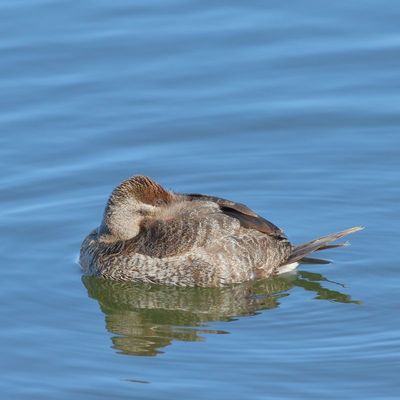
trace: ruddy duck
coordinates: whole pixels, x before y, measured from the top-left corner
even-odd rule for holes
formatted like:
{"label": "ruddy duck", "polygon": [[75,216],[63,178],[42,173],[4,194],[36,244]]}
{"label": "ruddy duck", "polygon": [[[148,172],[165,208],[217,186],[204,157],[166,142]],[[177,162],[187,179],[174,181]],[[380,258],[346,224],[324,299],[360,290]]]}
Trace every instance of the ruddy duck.
{"label": "ruddy duck", "polygon": [[198,194],[180,194],[165,190],[162,186],[145,176],[137,176],[127,179],[115,188],[108,200],[100,226],[89,234],[82,243],[80,254],[80,263],[84,273],[122,281],[133,281],[184,286],[220,286],[273,276],[295,268],[299,262],[323,263],[324,260],[306,257],[311,252],[347,245],[330,243],[347,235],[359,231],[363,227],[355,227],[296,246],[290,243],[282,230],[244,205],[217,197]]}

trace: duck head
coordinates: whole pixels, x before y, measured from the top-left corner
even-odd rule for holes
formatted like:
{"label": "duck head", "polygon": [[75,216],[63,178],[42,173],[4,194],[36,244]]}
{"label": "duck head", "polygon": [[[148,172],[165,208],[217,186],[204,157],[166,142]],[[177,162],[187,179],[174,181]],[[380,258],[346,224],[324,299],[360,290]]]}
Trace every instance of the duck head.
{"label": "duck head", "polygon": [[136,236],[140,230],[140,226],[143,220],[155,216],[160,207],[171,202],[173,198],[173,194],[167,191],[158,184],[149,178],[144,176],[136,176],[128,179],[115,188],[109,198],[103,215],[103,219],[99,229],[99,235],[103,240],[108,241],[127,240]]}

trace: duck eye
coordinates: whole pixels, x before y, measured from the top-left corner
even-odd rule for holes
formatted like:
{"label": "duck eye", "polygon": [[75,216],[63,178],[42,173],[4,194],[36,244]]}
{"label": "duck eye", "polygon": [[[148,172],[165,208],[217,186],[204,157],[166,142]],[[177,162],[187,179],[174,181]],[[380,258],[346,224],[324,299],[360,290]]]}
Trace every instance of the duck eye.
{"label": "duck eye", "polygon": [[157,206],[161,206],[166,204],[166,203],[165,201],[161,199],[157,199],[156,201],[155,199],[154,205]]}

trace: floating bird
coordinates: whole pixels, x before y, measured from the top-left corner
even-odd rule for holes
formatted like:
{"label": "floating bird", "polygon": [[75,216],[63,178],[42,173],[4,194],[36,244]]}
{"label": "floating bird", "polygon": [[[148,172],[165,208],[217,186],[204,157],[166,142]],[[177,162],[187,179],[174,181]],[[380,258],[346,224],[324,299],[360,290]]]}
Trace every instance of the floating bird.
{"label": "floating bird", "polygon": [[182,194],[169,191],[148,177],[142,176],[134,176],[124,181],[114,189],[108,200],[100,226],[89,234],[82,243],[80,254],[80,262],[84,273],[121,281],[132,281],[183,286],[191,286],[216,287],[270,277],[295,269],[299,262],[314,263],[325,263],[325,260],[307,257],[311,252],[348,245],[347,243],[335,244],[330,243],[364,228],[355,227],[319,238],[297,246],[290,243],[282,230],[272,223],[257,214],[245,205],[218,197],[198,194]]}

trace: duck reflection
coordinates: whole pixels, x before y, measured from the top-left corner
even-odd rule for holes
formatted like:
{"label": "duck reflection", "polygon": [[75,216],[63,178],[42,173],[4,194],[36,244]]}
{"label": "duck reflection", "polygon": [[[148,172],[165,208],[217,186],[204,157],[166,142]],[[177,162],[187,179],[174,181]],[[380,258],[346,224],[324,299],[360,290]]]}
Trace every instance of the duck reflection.
{"label": "duck reflection", "polygon": [[171,344],[174,340],[189,341],[203,341],[202,333],[229,333],[224,331],[207,329],[206,322],[215,321],[230,321],[239,316],[254,315],[259,311],[278,307],[282,298],[288,295],[288,291],[295,286],[316,293],[315,298],[345,303],[358,303],[358,301],[352,300],[349,295],[323,287],[321,282],[331,282],[318,273],[299,271],[297,275],[283,276],[265,280],[220,288],[188,288],[109,281],[102,278],[85,276],[82,279],[90,297],[97,300],[105,316],[106,329],[116,336],[112,337],[113,347],[123,354],[132,355],[154,356],[161,353],[161,349]]}

